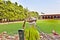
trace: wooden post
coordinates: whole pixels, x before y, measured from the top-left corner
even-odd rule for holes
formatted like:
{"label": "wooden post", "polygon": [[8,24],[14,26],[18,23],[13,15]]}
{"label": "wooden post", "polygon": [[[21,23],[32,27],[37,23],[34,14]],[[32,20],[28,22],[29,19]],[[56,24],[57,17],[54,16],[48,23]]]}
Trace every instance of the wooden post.
{"label": "wooden post", "polygon": [[54,20],[54,15],[53,18]]}
{"label": "wooden post", "polygon": [[44,18],[45,20],[45,15]]}
{"label": "wooden post", "polygon": [[48,20],[48,15],[47,18]]}
{"label": "wooden post", "polygon": [[49,16],[50,18],[51,20],[51,16]]}
{"label": "wooden post", "polygon": [[24,30],[18,30],[19,36],[19,40],[24,40]]}

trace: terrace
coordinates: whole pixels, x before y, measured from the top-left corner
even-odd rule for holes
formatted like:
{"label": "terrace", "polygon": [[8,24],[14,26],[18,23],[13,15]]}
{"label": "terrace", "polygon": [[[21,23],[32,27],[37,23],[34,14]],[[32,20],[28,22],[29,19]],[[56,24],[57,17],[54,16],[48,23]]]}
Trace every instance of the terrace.
{"label": "terrace", "polygon": [[39,18],[44,19],[60,19],[60,14],[44,14],[39,16],[41,17]]}

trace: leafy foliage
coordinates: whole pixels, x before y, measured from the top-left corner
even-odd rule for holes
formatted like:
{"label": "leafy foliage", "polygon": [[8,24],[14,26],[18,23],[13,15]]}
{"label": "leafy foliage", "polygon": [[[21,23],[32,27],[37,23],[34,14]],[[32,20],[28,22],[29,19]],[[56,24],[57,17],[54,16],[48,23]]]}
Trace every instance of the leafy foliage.
{"label": "leafy foliage", "polygon": [[32,27],[30,27],[27,29],[25,29],[25,37],[26,39],[24,40],[40,40],[40,36],[38,30],[36,28],[35,29],[33,25]]}
{"label": "leafy foliage", "polygon": [[34,17],[38,17],[38,13],[33,11],[30,12],[29,10],[25,8],[21,5],[17,5],[19,4],[17,2],[13,3],[12,2],[8,0],[9,1],[0,1],[0,19],[6,19],[8,21],[21,20],[25,20],[23,19],[28,18],[29,15]]}

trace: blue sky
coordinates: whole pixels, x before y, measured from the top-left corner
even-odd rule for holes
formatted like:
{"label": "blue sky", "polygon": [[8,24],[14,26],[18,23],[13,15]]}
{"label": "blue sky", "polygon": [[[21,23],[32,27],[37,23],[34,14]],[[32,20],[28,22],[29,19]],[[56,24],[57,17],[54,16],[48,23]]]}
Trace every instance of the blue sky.
{"label": "blue sky", "polygon": [[33,10],[36,11],[40,13],[40,12],[49,13],[60,13],[60,0],[11,0],[12,2],[16,2],[15,1],[22,5],[26,8],[26,6],[29,10]]}

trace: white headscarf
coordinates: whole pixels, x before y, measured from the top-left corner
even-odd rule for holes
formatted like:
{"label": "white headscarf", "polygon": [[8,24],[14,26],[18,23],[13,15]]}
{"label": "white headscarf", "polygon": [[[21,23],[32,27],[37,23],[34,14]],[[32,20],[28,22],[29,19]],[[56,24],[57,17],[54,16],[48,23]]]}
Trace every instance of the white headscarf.
{"label": "white headscarf", "polygon": [[[33,22],[29,22],[30,25],[36,25],[36,21],[31,21]],[[31,20],[36,20],[36,18],[32,17],[31,16]]]}

